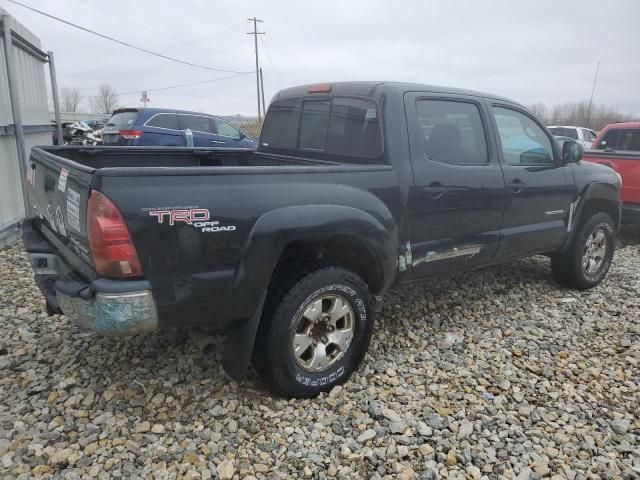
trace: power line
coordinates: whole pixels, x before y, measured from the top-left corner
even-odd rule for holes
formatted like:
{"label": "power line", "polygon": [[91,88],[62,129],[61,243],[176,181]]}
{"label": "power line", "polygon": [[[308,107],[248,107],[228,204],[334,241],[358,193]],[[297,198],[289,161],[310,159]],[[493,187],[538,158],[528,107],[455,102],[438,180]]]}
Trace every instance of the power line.
{"label": "power line", "polygon": [[[254,72],[247,72],[228,76],[196,82],[180,84],[171,86],[155,88],[156,89],[147,89],[143,91],[150,92],[154,92],[161,91],[178,88],[193,86],[210,83],[216,82],[217,81],[235,78],[251,74]],[[136,90],[134,91],[124,92],[115,94],[116,96],[120,96],[140,93],[143,90]],[[101,97],[98,95],[94,95],[90,96],[85,97],[87,98],[92,98]]]}
{"label": "power line", "polygon": [[213,16],[210,16],[208,12],[190,3],[185,0],[177,1],[179,0],[171,0],[173,4],[174,4],[181,9],[190,14],[199,20],[205,22],[209,19],[219,24],[225,29],[231,30],[232,27],[223,22],[219,19]]}
{"label": "power line", "polygon": [[109,11],[86,0],[79,0],[89,6],[115,18],[119,19],[136,26],[148,31],[156,35],[173,40],[185,45],[189,45],[206,50],[229,53],[228,52],[208,47],[174,37],[169,35],[165,32],[160,31],[150,28],[142,23],[136,22],[128,18]]}
{"label": "power line", "polygon": [[205,1],[207,0],[200,0],[204,6],[206,11],[211,11],[209,12],[215,13],[224,17],[227,22],[222,22],[222,20],[217,20],[220,22],[225,24],[231,28],[236,28],[237,24],[235,23],[226,23],[229,22],[233,22],[233,20],[223,11],[222,10],[219,5],[215,6],[215,9],[209,9],[210,5]]}
{"label": "power line", "polygon": [[252,72],[242,72],[238,71],[221,69],[197,64],[171,57],[136,46],[131,44],[94,31],[57,17],[34,8],[21,3],[15,0],[7,0],[10,2],[28,9],[42,15],[60,22],[86,32],[128,47],[168,60],[190,66],[207,70],[228,73],[239,73],[237,74],[254,73]]}
{"label": "power line", "polygon": [[261,41],[262,45],[270,64],[271,65],[274,76],[278,85],[278,88],[282,88],[282,83],[281,83],[274,64],[270,55],[263,36],[262,38],[261,36]]}

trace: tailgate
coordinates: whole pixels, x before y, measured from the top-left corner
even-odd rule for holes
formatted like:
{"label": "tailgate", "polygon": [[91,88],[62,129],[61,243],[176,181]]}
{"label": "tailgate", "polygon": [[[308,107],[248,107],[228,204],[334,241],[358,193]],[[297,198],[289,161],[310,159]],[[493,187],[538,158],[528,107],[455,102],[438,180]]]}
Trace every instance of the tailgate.
{"label": "tailgate", "polygon": [[32,149],[27,172],[27,198],[32,217],[34,217],[33,228],[39,232],[53,248],[59,258],[70,266],[76,272],[87,280],[93,280],[95,276],[88,240],[86,217],[87,213],[88,197],[93,177],[93,169],[37,148]]}

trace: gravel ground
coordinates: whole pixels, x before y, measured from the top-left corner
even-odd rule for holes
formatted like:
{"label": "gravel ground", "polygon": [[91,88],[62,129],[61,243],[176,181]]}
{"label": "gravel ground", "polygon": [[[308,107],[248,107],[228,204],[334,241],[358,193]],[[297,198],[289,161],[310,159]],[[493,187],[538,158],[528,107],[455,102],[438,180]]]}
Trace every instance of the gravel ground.
{"label": "gravel ground", "polygon": [[397,289],[386,295],[380,307],[377,330],[363,368],[344,386],[314,400],[287,400],[271,396],[253,373],[243,385],[228,380],[221,369],[221,341],[214,343],[213,352],[204,355],[189,336],[171,332],[117,341],[77,330],[64,316],[47,317],[25,256],[19,245],[0,251],[0,442],[0,477],[25,478],[37,475],[59,478],[328,478],[451,479],[508,478],[527,479],[640,478],[640,228],[623,230],[619,249],[607,280],[599,288],[583,293],[560,289],[551,282],[547,259],[538,257],[472,273]]}

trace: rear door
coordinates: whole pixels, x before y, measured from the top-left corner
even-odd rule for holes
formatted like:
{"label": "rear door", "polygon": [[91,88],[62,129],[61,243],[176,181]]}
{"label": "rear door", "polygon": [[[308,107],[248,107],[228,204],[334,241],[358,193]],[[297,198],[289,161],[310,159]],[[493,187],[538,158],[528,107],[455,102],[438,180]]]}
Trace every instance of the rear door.
{"label": "rear door", "polygon": [[224,146],[218,139],[209,116],[194,114],[179,114],[178,116],[181,130],[184,132],[185,130],[190,129],[193,134],[194,147],[207,147]]}
{"label": "rear door", "polygon": [[103,143],[106,145],[130,145],[130,139],[122,136],[120,132],[135,129],[140,113],[138,109],[122,109],[120,110],[116,110],[111,118],[103,128]]}
{"label": "rear door", "polygon": [[535,120],[525,109],[509,104],[493,103],[489,105],[492,121],[498,133],[497,144],[502,164],[506,186],[506,199],[498,258],[505,259],[528,255],[533,253],[550,251],[562,244],[567,234],[567,228],[576,195],[576,190],[570,166],[562,163],[553,147],[555,142],[544,127]]}
{"label": "rear door", "polygon": [[405,105],[410,136],[410,148],[414,182],[409,194],[409,207],[412,224],[411,244],[412,256],[412,277],[417,278],[490,263],[496,255],[504,202],[504,181],[485,107],[482,101],[472,96],[410,93],[405,95]]}
{"label": "rear door", "polygon": [[183,133],[180,128],[177,114],[169,112],[164,113],[157,113],[147,120],[142,128],[144,132],[142,136],[136,143],[136,145],[163,146],[185,146],[185,138]]}

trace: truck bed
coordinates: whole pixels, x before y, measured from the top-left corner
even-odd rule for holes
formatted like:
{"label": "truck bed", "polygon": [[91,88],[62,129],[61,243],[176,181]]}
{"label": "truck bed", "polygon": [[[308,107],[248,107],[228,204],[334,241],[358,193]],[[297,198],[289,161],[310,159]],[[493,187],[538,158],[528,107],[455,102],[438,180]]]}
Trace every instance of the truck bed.
{"label": "truck bed", "polygon": [[333,162],[255,152],[251,150],[204,148],[152,147],[106,147],[60,146],[47,146],[34,148],[34,154],[42,159],[55,155],[57,161],[63,164],[65,159],[74,163],[73,167],[87,167],[81,170],[92,172],[96,170],[107,168],[174,167],[238,167],[275,166],[337,164]]}

